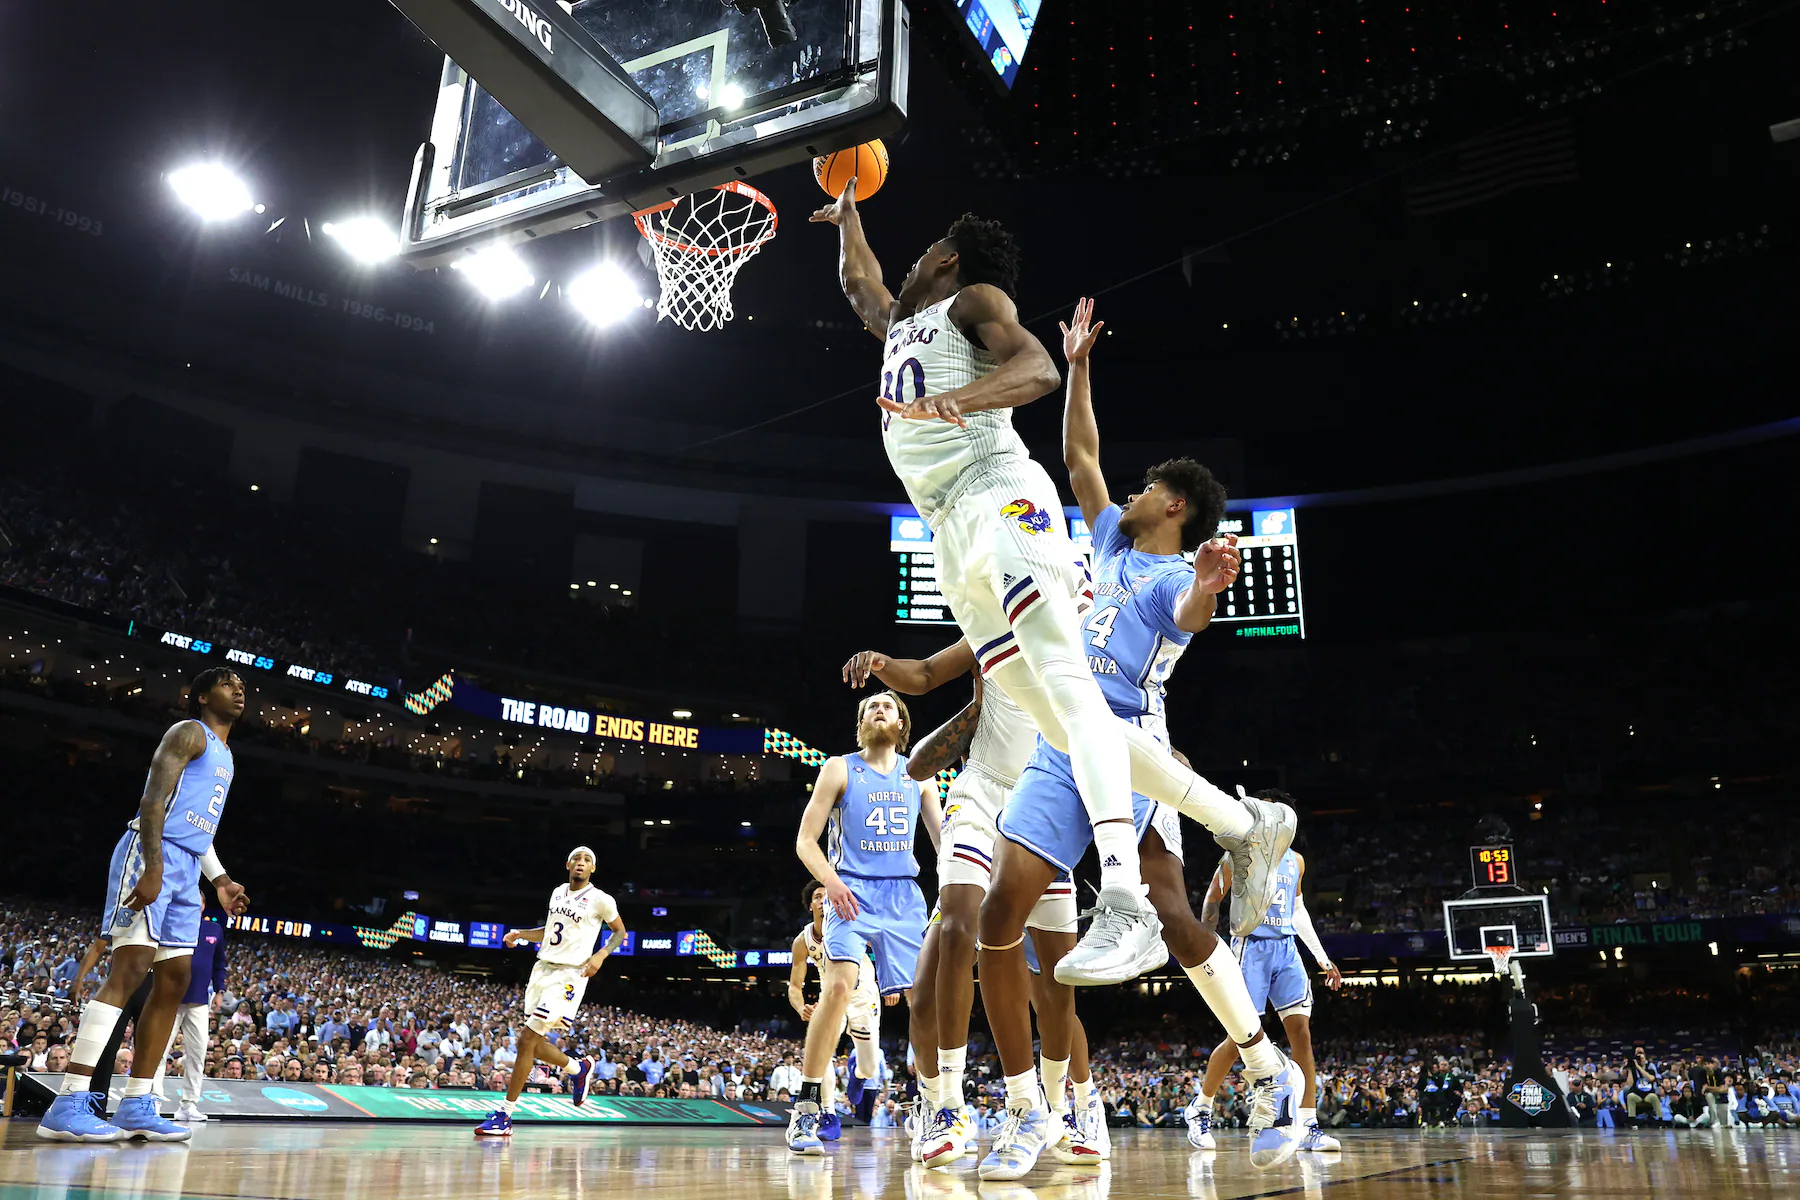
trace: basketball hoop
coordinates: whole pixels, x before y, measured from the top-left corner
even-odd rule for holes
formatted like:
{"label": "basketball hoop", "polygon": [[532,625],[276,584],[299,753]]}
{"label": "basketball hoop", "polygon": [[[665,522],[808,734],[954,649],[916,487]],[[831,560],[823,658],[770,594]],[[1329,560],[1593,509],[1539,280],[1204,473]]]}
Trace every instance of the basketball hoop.
{"label": "basketball hoop", "polygon": [[738,270],[775,236],[778,216],[774,203],[759,190],[735,180],[634,213],[635,224],[651,246],[661,291],[657,308],[658,319],[669,318],[686,330],[715,330],[734,317],[730,292]]}
{"label": "basketball hoop", "polygon": [[1506,978],[1509,974],[1515,947],[1500,945],[1491,945],[1484,948],[1485,952],[1492,962],[1495,978]]}

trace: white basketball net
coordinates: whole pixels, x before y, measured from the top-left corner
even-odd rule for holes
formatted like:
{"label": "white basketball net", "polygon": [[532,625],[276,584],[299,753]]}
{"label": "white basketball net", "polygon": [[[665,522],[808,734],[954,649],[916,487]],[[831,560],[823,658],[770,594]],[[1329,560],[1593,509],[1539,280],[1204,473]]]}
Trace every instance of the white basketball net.
{"label": "white basketball net", "polygon": [[669,318],[686,330],[715,330],[734,317],[730,291],[740,268],[776,235],[777,211],[767,196],[747,184],[732,181],[635,214],[635,220],[652,250],[661,290],[657,319]]}

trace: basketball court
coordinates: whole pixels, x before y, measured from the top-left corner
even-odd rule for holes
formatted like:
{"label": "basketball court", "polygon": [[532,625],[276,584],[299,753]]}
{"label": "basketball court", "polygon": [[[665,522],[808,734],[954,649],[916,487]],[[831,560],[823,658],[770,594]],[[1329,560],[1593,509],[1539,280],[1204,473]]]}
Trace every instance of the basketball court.
{"label": "basketball court", "polygon": [[463,1128],[389,1126],[377,1129],[267,1122],[214,1123],[199,1130],[190,1145],[65,1146],[39,1142],[27,1122],[14,1121],[0,1143],[0,1200],[133,1200],[140,1197],[241,1197],[262,1200],[429,1200],[596,1195],[715,1200],[803,1200],[998,1196],[1052,1200],[1100,1200],[1109,1196],[1219,1200],[1281,1195],[1486,1197],[1663,1195],[1769,1197],[1796,1186],[1800,1159],[1786,1137],[1746,1131],[1545,1134],[1531,1131],[1337,1131],[1346,1146],[1341,1154],[1301,1157],[1274,1172],[1258,1173],[1248,1165],[1247,1134],[1225,1134],[1219,1151],[1191,1151],[1179,1130],[1114,1131],[1114,1159],[1099,1172],[1045,1163],[1019,1184],[979,1183],[973,1160],[931,1171],[908,1161],[903,1137],[889,1131],[853,1130],[822,1158],[800,1159],[787,1152],[778,1129],[744,1131],[532,1129],[505,1141],[478,1142]]}

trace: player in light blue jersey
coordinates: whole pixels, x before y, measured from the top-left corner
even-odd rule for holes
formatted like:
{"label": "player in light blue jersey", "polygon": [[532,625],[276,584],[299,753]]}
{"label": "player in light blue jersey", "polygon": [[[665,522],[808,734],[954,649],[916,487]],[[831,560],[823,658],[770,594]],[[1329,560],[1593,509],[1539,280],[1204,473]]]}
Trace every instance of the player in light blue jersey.
{"label": "player in light blue jersey", "polygon": [[[1303,856],[1290,849],[1278,865],[1276,892],[1259,925],[1249,934],[1233,940],[1256,1011],[1272,1006],[1287,1033],[1291,1055],[1304,1076],[1295,1119],[1303,1134],[1299,1151],[1338,1151],[1340,1142],[1319,1130],[1316,1118],[1316,1073],[1309,1027],[1315,996],[1295,942],[1305,943],[1332,991],[1342,986],[1342,974],[1326,954],[1308,912],[1301,889],[1305,866]],[[1214,1098],[1237,1057],[1237,1047],[1227,1040],[1214,1049],[1195,1101],[1188,1108],[1189,1140],[1199,1149],[1214,1149],[1209,1124]],[[1204,901],[1202,921],[1209,929],[1216,926],[1222,898],[1230,892],[1231,868],[1227,860],[1217,868]]]}
{"label": "player in light blue jersey", "polygon": [[[796,843],[797,857],[826,893],[823,939],[825,954],[819,999],[808,1026],[802,1065],[802,1085],[788,1127],[788,1146],[798,1154],[822,1153],[819,1125],[822,1086],[864,958],[873,958],[877,986],[883,995],[909,991],[929,917],[917,882],[916,835],[922,824],[936,849],[943,817],[935,787],[924,789],[908,775],[904,750],[911,736],[910,715],[896,694],[883,691],[864,698],[858,705],[857,753],[826,759],[801,821]],[[935,1029],[913,1029],[912,1038],[916,1054],[937,1054]]]}
{"label": "player in light blue jersey", "polygon": [[[1081,614],[1089,664],[1114,714],[1151,733],[1169,758],[1190,769],[1168,749],[1163,716],[1163,685],[1190,638],[1210,623],[1216,598],[1237,576],[1235,538],[1213,536],[1225,509],[1225,491],[1204,467],[1190,459],[1173,459],[1151,469],[1144,488],[1123,509],[1111,502],[1101,473],[1087,362],[1099,326],[1090,327],[1092,303],[1084,300],[1064,333],[1070,369],[1063,444],[1073,490],[1094,535],[1092,602]],[[1026,892],[1074,869],[1094,838],[1082,824],[1079,792],[1068,756],[1041,738],[1001,814],[994,874],[980,914],[980,980],[984,1006],[1006,1077],[1009,1125],[980,1169],[983,1179],[1015,1180],[1031,1169],[1049,1136],[1033,1076],[1025,964],[1019,950],[1027,913]],[[1138,794],[1128,832],[1138,842],[1142,873],[1165,940],[1131,965],[1132,975],[1165,963],[1170,950],[1248,1062],[1257,1093],[1252,1122],[1260,1131],[1250,1161],[1266,1170],[1294,1154],[1291,1109],[1300,1074],[1264,1034],[1237,961],[1217,936],[1201,928],[1186,900],[1179,818],[1167,807]],[[1242,799],[1259,828],[1277,832],[1256,846],[1221,836],[1228,850],[1279,859],[1294,834],[1293,812],[1281,803]],[[1094,910],[1095,923],[1126,920],[1137,898],[1121,897],[1103,883]],[[1052,972],[1059,983],[1080,983],[1058,967]]]}
{"label": "player in light blue jersey", "polygon": [[36,1131],[41,1138],[65,1141],[184,1140],[192,1135],[187,1126],[160,1118],[150,1087],[161,1057],[147,1050],[136,1055],[119,1110],[110,1122],[100,1116],[106,1098],[88,1088],[94,1069],[125,1004],[154,967],[153,988],[135,1027],[138,1047],[166,1047],[189,982],[192,953],[200,932],[202,875],[214,883],[225,911],[239,913],[248,908],[242,887],[230,879],[211,848],[235,770],[226,741],[246,702],[244,682],[234,671],[216,667],[200,673],[189,688],[190,718],[170,727],[154,754],[138,811],[115,850],[110,871],[103,927],[114,948],[108,977],[82,1017],[61,1091]]}

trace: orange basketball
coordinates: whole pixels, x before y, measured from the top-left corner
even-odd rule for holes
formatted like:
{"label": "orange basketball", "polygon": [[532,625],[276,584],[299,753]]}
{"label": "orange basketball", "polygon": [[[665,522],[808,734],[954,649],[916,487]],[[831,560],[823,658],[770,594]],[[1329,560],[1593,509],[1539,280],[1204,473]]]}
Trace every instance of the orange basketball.
{"label": "orange basketball", "polygon": [[814,158],[815,177],[826,194],[836,198],[853,177],[857,180],[857,201],[865,200],[873,196],[884,183],[888,168],[888,151],[879,139],[859,146]]}

